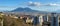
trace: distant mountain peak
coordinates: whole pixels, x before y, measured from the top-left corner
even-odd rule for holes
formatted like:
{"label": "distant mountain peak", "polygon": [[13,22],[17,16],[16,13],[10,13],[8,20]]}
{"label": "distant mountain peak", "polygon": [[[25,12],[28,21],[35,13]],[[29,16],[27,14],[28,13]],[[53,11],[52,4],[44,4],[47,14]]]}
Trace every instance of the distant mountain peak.
{"label": "distant mountain peak", "polygon": [[12,10],[12,12],[16,12],[27,11],[31,11],[33,10],[27,7],[25,8],[19,7],[14,10]]}
{"label": "distant mountain peak", "polygon": [[47,13],[49,12],[42,11],[32,10],[32,9],[28,7],[22,8],[23,7],[20,7],[16,8],[17,9],[10,11],[13,12],[30,12],[41,13]]}

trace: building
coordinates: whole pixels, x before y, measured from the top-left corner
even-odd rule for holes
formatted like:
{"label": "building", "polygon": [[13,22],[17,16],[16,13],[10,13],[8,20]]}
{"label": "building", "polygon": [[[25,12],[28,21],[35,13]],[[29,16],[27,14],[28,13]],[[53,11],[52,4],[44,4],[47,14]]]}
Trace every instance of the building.
{"label": "building", "polygon": [[43,15],[40,15],[39,18],[39,22],[40,26],[44,25],[42,24],[43,22]]}

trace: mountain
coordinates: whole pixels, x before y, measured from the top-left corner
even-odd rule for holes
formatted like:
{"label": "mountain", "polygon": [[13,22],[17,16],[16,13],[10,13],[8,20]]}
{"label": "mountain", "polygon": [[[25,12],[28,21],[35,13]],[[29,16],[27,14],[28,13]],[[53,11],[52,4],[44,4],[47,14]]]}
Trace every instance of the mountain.
{"label": "mountain", "polygon": [[26,7],[26,8],[19,7],[15,9],[10,12],[30,12],[41,13],[47,13],[49,12],[43,11],[32,10],[31,8]]}
{"label": "mountain", "polygon": [[12,12],[38,12],[35,10],[33,10],[27,7],[25,8],[18,7],[20,8],[16,8],[15,10],[12,10]]}

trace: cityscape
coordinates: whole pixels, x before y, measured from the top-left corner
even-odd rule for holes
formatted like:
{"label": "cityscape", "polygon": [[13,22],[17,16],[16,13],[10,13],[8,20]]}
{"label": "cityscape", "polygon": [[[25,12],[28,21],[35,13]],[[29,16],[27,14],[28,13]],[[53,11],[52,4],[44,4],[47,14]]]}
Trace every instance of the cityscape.
{"label": "cityscape", "polygon": [[60,0],[0,0],[0,26],[60,26]]}
{"label": "cityscape", "polygon": [[0,12],[0,26],[60,26],[60,15],[56,13],[46,14],[33,15],[29,14],[28,15],[24,14],[20,14],[20,16],[18,13],[18,15],[15,13],[11,14],[13,13],[5,14],[4,12]]}

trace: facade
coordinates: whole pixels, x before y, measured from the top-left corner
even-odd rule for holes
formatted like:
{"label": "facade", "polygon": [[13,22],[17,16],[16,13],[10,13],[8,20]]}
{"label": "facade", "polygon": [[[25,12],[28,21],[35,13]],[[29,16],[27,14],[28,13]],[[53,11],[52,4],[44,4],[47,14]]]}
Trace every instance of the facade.
{"label": "facade", "polygon": [[52,16],[51,21],[51,26],[59,26],[58,17],[59,16],[55,14],[57,13],[52,13],[51,16]]}
{"label": "facade", "polygon": [[40,15],[39,18],[39,22],[40,26],[44,25],[42,24],[43,22],[43,15]]}
{"label": "facade", "polygon": [[26,23],[33,23],[33,18],[31,19],[27,18],[26,21]]}
{"label": "facade", "polygon": [[58,19],[59,18],[58,20],[59,24],[59,26],[60,26],[60,15],[59,15]]}

